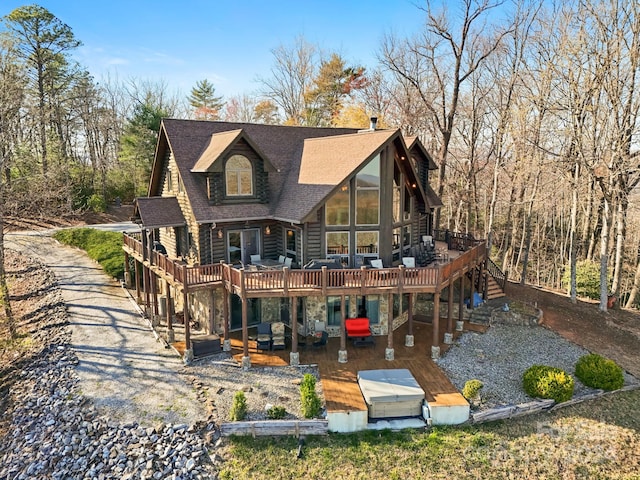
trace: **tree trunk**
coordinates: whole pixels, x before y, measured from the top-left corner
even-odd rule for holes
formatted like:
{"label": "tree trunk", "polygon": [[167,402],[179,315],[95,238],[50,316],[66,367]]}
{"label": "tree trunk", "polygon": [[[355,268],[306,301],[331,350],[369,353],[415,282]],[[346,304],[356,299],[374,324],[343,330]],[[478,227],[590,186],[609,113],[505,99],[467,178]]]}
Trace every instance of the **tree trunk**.
{"label": "tree trunk", "polygon": [[611,293],[615,295],[619,294],[623,265],[622,265],[624,254],[624,241],[626,234],[626,219],[628,207],[627,197],[623,191],[618,201],[616,212],[616,231],[615,248],[614,269],[611,289]]}
{"label": "tree trunk", "polygon": [[[11,307],[9,291],[6,279],[5,262],[4,237],[4,214],[2,210],[2,205],[0,205],[0,304],[4,311],[4,322],[8,330],[11,339],[15,339],[17,335],[17,330]],[[0,178],[0,199],[2,199],[4,194],[3,189],[3,183]]]}
{"label": "tree trunk", "polygon": [[577,249],[576,233],[577,221],[578,199],[578,184],[580,173],[580,165],[577,161],[574,168],[574,176],[572,184],[572,200],[570,226],[570,247],[569,251],[570,259],[570,297],[573,304],[577,304],[577,285],[576,281],[577,269],[577,261],[576,257]]}
{"label": "tree trunk", "polygon": [[638,246],[638,253],[636,269],[635,273],[633,286],[629,294],[629,296],[625,305],[625,308],[632,308],[636,297],[640,288],[640,243]]}
{"label": "tree trunk", "polygon": [[603,201],[604,201],[602,215],[601,245],[600,274],[600,302],[599,309],[604,312],[607,312],[608,292],[608,260],[609,226],[610,222],[609,205],[608,199],[604,196]]}

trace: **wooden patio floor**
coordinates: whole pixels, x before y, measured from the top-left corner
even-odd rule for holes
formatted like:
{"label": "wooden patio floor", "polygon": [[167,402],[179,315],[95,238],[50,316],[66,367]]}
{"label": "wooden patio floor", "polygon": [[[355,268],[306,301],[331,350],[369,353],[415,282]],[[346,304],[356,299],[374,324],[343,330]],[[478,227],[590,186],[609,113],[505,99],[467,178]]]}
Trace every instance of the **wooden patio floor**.
{"label": "wooden patio floor", "polygon": [[[426,393],[428,403],[442,406],[459,405],[465,400],[448,378],[431,359],[432,327],[430,323],[413,321],[414,347],[408,347],[404,345],[408,324],[402,326],[394,332],[394,361],[385,360],[385,350],[387,346],[387,336],[375,337],[375,346],[354,347],[351,342],[347,342],[348,363],[338,363],[339,338],[330,338],[326,347],[320,348],[307,347],[299,348],[301,365],[318,365],[327,411],[332,412],[363,411],[367,409],[357,382],[357,372],[361,370],[408,368]],[[256,341],[249,340],[249,351],[252,367],[271,366],[285,366],[289,364],[290,349],[275,351],[260,351],[256,349]],[[239,331],[231,335],[232,354],[239,363],[242,358],[242,343]],[[483,327],[465,323],[465,329],[482,331]],[[446,329],[446,319],[441,319],[440,331],[443,336]],[[443,344],[440,338],[441,352],[444,353],[450,346]],[[455,332],[454,338],[458,337],[460,332]]]}

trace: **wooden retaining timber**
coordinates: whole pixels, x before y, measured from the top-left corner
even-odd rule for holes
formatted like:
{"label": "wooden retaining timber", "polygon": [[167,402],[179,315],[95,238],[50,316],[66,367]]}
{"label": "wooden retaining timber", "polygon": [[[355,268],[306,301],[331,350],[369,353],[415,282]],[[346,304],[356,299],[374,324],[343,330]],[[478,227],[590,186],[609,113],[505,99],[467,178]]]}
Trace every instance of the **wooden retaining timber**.
{"label": "wooden retaining timber", "polygon": [[223,423],[220,426],[221,436],[240,435],[250,435],[254,437],[261,436],[286,436],[290,435],[298,437],[301,435],[328,435],[328,420],[268,420],[266,421],[243,421]]}

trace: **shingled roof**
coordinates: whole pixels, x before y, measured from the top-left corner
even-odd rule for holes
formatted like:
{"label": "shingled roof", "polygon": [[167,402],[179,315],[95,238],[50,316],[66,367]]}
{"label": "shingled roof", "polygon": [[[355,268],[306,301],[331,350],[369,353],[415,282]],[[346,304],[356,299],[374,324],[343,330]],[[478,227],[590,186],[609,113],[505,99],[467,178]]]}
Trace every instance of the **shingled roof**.
{"label": "shingled roof", "polygon": [[[319,128],[169,119],[164,119],[161,128],[157,158],[163,150],[162,142],[166,142],[173,153],[193,213],[198,223],[269,218],[300,223],[322,203],[328,195],[362,164],[371,158],[390,140],[401,135],[399,130],[383,130],[360,132],[354,129],[336,128]],[[208,198],[205,172],[216,170],[215,161],[242,138],[265,160],[265,167],[269,172],[269,189],[271,193],[270,204],[237,204],[211,205]],[[149,195],[161,195],[160,173],[155,165]]]}
{"label": "shingled roof", "polygon": [[139,217],[143,225],[147,228],[178,227],[186,225],[186,222],[179,205],[178,200],[174,197],[142,197],[137,199],[135,216]]}

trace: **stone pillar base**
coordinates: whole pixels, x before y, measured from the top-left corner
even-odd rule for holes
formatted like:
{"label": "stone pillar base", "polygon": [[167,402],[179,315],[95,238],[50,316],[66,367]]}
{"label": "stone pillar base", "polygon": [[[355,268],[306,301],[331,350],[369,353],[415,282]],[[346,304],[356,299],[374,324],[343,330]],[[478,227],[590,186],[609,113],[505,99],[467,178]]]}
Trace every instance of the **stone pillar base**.
{"label": "stone pillar base", "polygon": [[446,332],[444,335],[444,343],[449,345],[453,343],[453,334],[451,333]]}
{"label": "stone pillar base", "polygon": [[193,349],[192,349],[185,350],[185,351],[183,359],[185,365],[189,365],[194,359]]}
{"label": "stone pillar base", "polygon": [[231,344],[230,339],[225,339],[223,342],[223,351],[226,352],[230,352],[231,350]]}
{"label": "stone pillar base", "polygon": [[124,274],[124,283],[126,287],[127,288],[131,288],[131,276],[129,271],[125,271]]}
{"label": "stone pillar base", "polygon": [[345,350],[339,350],[338,353],[338,362],[341,363],[347,363],[347,351]]}
{"label": "stone pillar base", "polygon": [[172,329],[167,329],[166,332],[167,338],[167,342],[170,343],[175,343],[175,331]]}
{"label": "stone pillar base", "polygon": [[160,324],[160,317],[152,313],[151,316],[151,323],[154,328],[159,326]]}
{"label": "stone pillar base", "polygon": [[394,359],[394,349],[392,348],[386,348],[385,351],[385,360],[389,361],[393,361]]}
{"label": "stone pillar base", "polygon": [[299,361],[299,353],[297,352],[290,352],[290,365],[293,366],[299,366],[300,362]]}
{"label": "stone pillar base", "polygon": [[463,331],[464,323],[464,321],[456,321],[456,331],[461,332]]}
{"label": "stone pillar base", "polygon": [[405,346],[408,347],[413,347],[414,345],[414,335],[406,335],[405,338]]}
{"label": "stone pillar base", "polygon": [[440,358],[440,347],[438,346],[432,346],[431,349],[431,358],[434,360],[436,360]]}
{"label": "stone pillar base", "polygon": [[250,356],[243,356],[242,358],[241,365],[243,370],[249,370],[251,366],[251,363]]}

